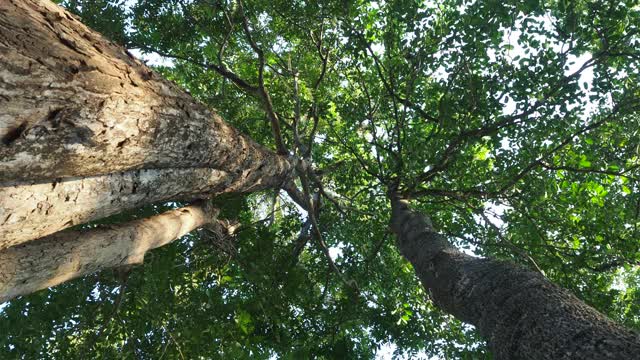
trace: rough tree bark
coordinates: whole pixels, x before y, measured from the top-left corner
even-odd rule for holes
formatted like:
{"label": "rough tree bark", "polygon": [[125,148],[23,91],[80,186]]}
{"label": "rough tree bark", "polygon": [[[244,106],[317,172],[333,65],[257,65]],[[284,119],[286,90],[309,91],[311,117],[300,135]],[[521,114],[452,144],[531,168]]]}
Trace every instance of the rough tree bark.
{"label": "rough tree bark", "polygon": [[276,156],[227,124],[217,115],[170,82],[164,80],[122,48],[110,42],[85,26],[72,15],[46,0],[0,0],[0,159],[0,249],[45,236],[71,226],[158,201],[203,197],[228,192],[248,192],[281,185],[294,168],[285,157]]}
{"label": "rough tree bark", "polygon": [[435,232],[429,218],[409,209],[407,202],[392,195],[392,229],[397,235],[397,243],[401,252],[413,265],[417,275],[437,306],[461,320],[476,326],[482,336],[487,340],[495,358],[508,360],[519,359],[637,359],[640,352],[640,336],[620,326],[581,301],[569,292],[553,284],[538,272],[531,271],[511,263],[466,255],[450,245],[443,236]]}
{"label": "rough tree bark", "polygon": [[38,290],[54,286],[75,278],[105,269],[141,264],[147,251],[168,244],[195,229],[214,221],[218,211],[209,204],[200,202],[193,205],[173,210],[148,218],[115,225],[101,226],[97,228],[76,231],[72,230],[65,230],[46,237],[0,251],[0,303],[21,295],[29,294]]}
{"label": "rough tree bark", "polygon": [[[293,165],[246,138],[171,83],[162,79],[123,50],[85,27],[69,13],[44,0],[4,0],[0,2],[0,170],[0,250],[0,284],[4,286],[0,300],[36,290],[100,268],[139,261],[146,250],[163,244],[208,220],[204,212],[181,209],[149,219],[84,232],[66,231],[49,235],[64,228],[155,201],[211,195],[229,191],[246,192],[284,183]],[[487,340],[497,359],[634,359],[640,351],[638,336],[619,326],[540,275],[508,263],[471,257],[459,252],[434,231],[427,217],[413,212],[401,201],[394,197],[392,223],[402,254],[413,264],[418,275],[438,306],[464,321],[475,325]],[[17,245],[47,235],[45,239]]]}

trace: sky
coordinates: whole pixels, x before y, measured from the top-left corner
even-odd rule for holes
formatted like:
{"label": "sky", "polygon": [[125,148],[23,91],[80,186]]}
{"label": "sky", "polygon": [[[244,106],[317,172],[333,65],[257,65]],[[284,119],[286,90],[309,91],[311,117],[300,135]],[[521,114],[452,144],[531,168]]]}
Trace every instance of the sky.
{"label": "sky", "polygon": [[[173,66],[173,60],[166,58],[154,53],[143,53],[137,49],[130,49],[130,52],[135,56],[141,59],[151,66]],[[509,52],[513,57],[519,56],[525,57],[524,49],[520,46],[516,40],[521,34],[519,30],[505,32],[503,36],[503,43],[513,46]],[[380,348],[376,355],[376,359],[391,359],[396,348],[393,343],[387,343]],[[578,69],[590,58],[590,54],[583,54],[583,56],[570,58],[571,65],[566,74],[573,73]],[[593,70],[587,69],[580,75],[580,84],[587,83],[587,89],[591,88],[593,77]],[[486,207],[488,211],[499,215],[509,208],[504,205],[487,203]],[[342,250],[340,245],[330,248],[330,255],[334,260],[342,256]],[[511,100],[504,104],[503,114],[509,114],[515,111],[515,103]],[[496,226],[501,227],[504,225],[499,216],[491,216],[490,219]],[[617,281],[615,287],[621,289],[625,289],[625,284],[621,281]],[[377,46],[374,49],[376,53],[380,53],[384,52],[384,48]],[[2,313],[3,308],[9,304],[0,304],[0,313]],[[423,353],[416,358],[427,359],[426,355]],[[504,147],[510,147],[508,140],[501,145]],[[440,72],[438,76],[447,77],[446,72]],[[548,26],[552,26],[548,20],[542,19]],[[306,217],[304,210],[300,208],[298,211]],[[132,4],[133,0],[127,0],[128,5]],[[473,254],[473,249],[467,251]],[[584,96],[588,96],[587,91]]]}

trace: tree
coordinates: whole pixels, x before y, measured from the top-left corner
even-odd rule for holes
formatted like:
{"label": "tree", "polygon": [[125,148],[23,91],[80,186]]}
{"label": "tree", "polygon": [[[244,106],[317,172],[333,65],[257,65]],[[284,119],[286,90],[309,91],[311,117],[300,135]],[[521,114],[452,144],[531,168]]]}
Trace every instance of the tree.
{"label": "tree", "polygon": [[[292,168],[286,159],[276,157],[240,134],[172,84],[162,79],[155,79],[153,73],[120,48],[95,35],[78,21],[51,4],[27,2],[23,4],[4,4],[6,23],[22,26],[4,26],[3,34],[8,42],[5,63],[6,72],[5,91],[10,92],[3,129],[2,182],[16,181],[18,185],[2,188],[3,227],[1,249],[50,234],[73,225],[97,219],[153,202],[212,193],[258,189],[283,183]],[[34,92],[41,94],[37,99],[28,95]],[[48,57],[50,51],[61,57]]]}
{"label": "tree", "polygon": [[[128,280],[122,280],[116,299],[89,280],[79,286],[114,305],[90,325],[69,325],[73,340],[59,356],[73,356],[91,348],[105,355],[129,347],[134,355],[164,353],[170,346],[177,356],[289,353],[291,348],[325,357],[371,356],[372,346],[391,339],[402,348],[456,356],[485,353],[468,330],[445,319],[430,306],[419,286],[408,286],[411,273],[385,238],[390,198],[400,252],[408,258],[438,306],[479,328],[497,358],[603,358],[601,351],[618,358],[637,350],[638,336],[619,327],[533,271],[500,262],[468,257],[451,248],[426,217],[409,211],[401,198],[409,198],[458,246],[474,245],[476,254],[519,261],[577,292],[584,300],[632,325],[637,314],[632,298],[598,297],[610,289],[616,269],[624,266],[631,281],[638,251],[637,234],[637,82],[627,80],[637,74],[637,7],[596,3],[504,4],[445,4],[435,9],[428,4],[378,3],[300,5],[276,2],[265,4],[144,1],[126,10],[121,2],[101,2],[113,21],[105,21],[93,2],[69,2],[91,24],[131,23],[132,31],[109,29],[122,44],[175,58],[175,66],[158,70],[189,89],[200,100],[213,104],[261,142],[273,145],[280,154],[294,153],[295,164],[254,144],[112,44],[104,43],[70,16],[43,11],[31,2],[6,3],[3,24],[23,24],[2,29],[6,74],[9,130],[3,135],[3,208],[8,216],[2,228],[5,260],[14,251],[57,240],[31,241],[66,227],[160,201],[194,198],[273,187],[283,188],[308,214],[302,225],[293,212],[278,211],[278,192],[266,220],[247,230],[272,243],[250,241],[251,235],[238,235],[238,252],[230,251],[236,268],[208,263],[189,239],[177,245],[190,250],[182,263],[195,271],[192,275],[156,270],[172,261],[158,259],[155,274],[145,278],[155,288],[171,289],[178,277],[190,285],[173,291],[160,316],[142,315],[156,323],[129,330],[111,319],[146,308],[149,294],[140,287],[128,291],[144,300],[125,302]],[[230,326],[207,327],[212,336],[194,335],[194,320],[178,320],[177,314],[194,314],[194,308],[186,303],[222,304],[215,310],[233,320]],[[35,304],[20,299],[4,311],[8,321],[24,311],[39,311]],[[198,342],[229,337],[243,341],[215,352]],[[86,230],[82,234],[121,234],[120,229],[140,222]],[[21,339],[9,335],[5,351],[26,351]],[[124,345],[99,341],[104,331],[125,337]],[[70,340],[42,340],[32,354]],[[557,342],[541,337],[560,318],[565,326],[555,326]],[[59,304],[71,304],[72,287],[60,292]],[[56,290],[40,296],[40,302],[56,303]],[[82,200],[74,207],[63,206],[69,193]],[[84,244],[75,230],[49,235],[53,239],[68,234]],[[245,203],[235,215],[247,219],[252,215]],[[343,249],[339,262],[332,259],[329,247]],[[27,95],[35,89],[43,89],[44,101]],[[522,312],[516,300],[524,297],[531,308]],[[284,293],[268,302],[276,283]],[[428,336],[446,339],[445,345],[424,341]],[[78,316],[74,310],[60,313],[62,319]],[[630,285],[623,295],[633,297],[636,286]],[[16,11],[14,5],[28,4],[29,11]],[[288,176],[297,167],[297,186]],[[42,49],[61,56],[45,58]],[[580,88],[588,71],[593,78]],[[131,220],[129,214],[109,221]],[[220,293],[211,295],[212,283]],[[305,247],[310,237],[316,246]]]}
{"label": "tree", "polygon": [[640,345],[638,335],[622,328],[608,319],[567,292],[553,285],[539,273],[506,263],[490,259],[482,259],[464,254],[450,245],[447,240],[434,230],[428,218],[412,212],[402,200],[392,198],[393,213],[392,218],[394,231],[398,234],[400,251],[413,264],[417,274],[437,305],[462,320],[475,325],[488,343],[495,357],[499,359],[600,359],[633,358]]}

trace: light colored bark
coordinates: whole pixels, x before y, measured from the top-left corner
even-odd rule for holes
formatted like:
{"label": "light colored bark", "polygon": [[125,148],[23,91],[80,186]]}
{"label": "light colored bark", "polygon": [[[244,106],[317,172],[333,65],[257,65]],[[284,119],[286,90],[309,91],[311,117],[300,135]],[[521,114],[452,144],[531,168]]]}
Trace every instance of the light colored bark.
{"label": "light colored bark", "polygon": [[267,167],[255,172],[250,169],[232,173],[206,168],[168,169],[146,169],[92,177],[66,179],[59,181],[30,184],[22,184],[0,187],[0,249],[16,245],[51,234],[69,227],[108,216],[151,203],[168,200],[185,200],[208,197],[231,192],[238,193],[249,192],[277,186],[288,173],[288,163],[282,162],[277,166]]}
{"label": "light colored bark", "polygon": [[282,185],[294,168],[286,157],[278,156],[244,136],[171,82],[164,80],[121,48],[86,27],[66,11],[46,0],[0,0],[0,152],[0,249],[45,236],[65,228],[154,202],[208,196],[228,192],[248,192]]}
{"label": "light colored bark", "polygon": [[218,212],[210,206],[199,203],[148,218],[115,225],[103,226],[97,228],[77,231],[66,230],[35,241],[5,249],[0,251],[0,304],[17,296],[28,294],[38,290],[54,286],[75,278],[105,269],[130,265],[141,264],[147,251],[167,244],[183,236],[193,230],[213,221]]}
{"label": "light colored bark", "polygon": [[434,230],[428,217],[410,210],[407,203],[395,197],[392,201],[392,228],[397,235],[400,252],[412,263],[417,275],[437,306],[461,320],[476,326],[480,333],[487,341],[495,359],[502,360],[523,359],[542,360],[570,359],[583,360],[622,359],[636,359],[640,353],[640,335],[628,330],[612,321],[565,290],[553,284],[538,272],[529,270],[511,263],[466,255],[449,244],[445,238]]}
{"label": "light colored bark", "polygon": [[215,113],[170,82],[162,78],[128,53],[125,49],[110,42],[81,23],[60,7],[46,0],[7,0],[0,3],[0,135],[5,145],[0,147],[0,182],[15,180],[30,181],[63,177],[93,176],[140,168],[169,168],[206,167],[229,171],[244,165],[242,156],[250,152],[271,153],[226,123]]}
{"label": "light colored bark", "polygon": [[68,227],[104,217],[149,203],[171,198],[188,198],[200,194],[224,190],[230,180],[229,174],[217,170],[205,169],[166,169],[162,170],[139,170],[122,173],[92,177],[65,179],[59,182],[0,187],[0,249],[5,248],[45,236]]}

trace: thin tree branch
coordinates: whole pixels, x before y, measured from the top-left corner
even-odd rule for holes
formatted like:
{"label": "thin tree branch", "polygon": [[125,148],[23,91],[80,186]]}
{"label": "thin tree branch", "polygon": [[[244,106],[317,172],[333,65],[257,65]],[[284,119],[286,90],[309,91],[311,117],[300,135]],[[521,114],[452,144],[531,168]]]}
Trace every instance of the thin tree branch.
{"label": "thin tree branch", "polygon": [[264,107],[267,113],[267,116],[270,121],[274,139],[278,154],[285,155],[289,153],[284,143],[280,126],[280,122],[278,117],[274,110],[271,98],[265,86],[264,77],[265,60],[264,53],[254,40],[249,26],[249,22],[244,10],[244,6],[241,0],[238,1],[242,19],[242,24],[243,30],[252,50],[255,52],[258,57],[258,91]]}
{"label": "thin tree branch", "polygon": [[542,99],[538,100],[529,108],[521,113],[505,117],[504,119],[488,125],[470,130],[464,130],[454,137],[445,150],[437,163],[429,170],[417,177],[414,187],[422,183],[428,182],[431,179],[438,173],[446,169],[454,154],[456,154],[459,146],[470,140],[495,133],[504,128],[517,124],[522,120],[527,118],[541,107],[549,102],[554,96],[568,85],[573,79],[578,78],[583,71],[597,63],[599,59],[594,56],[583,64],[578,70],[560,80],[556,86],[551,86],[549,91],[544,95]]}
{"label": "thin tree branch", "polygon": [[333,272],[335,272],[344,284],[355,289],[358,293],[360,292],[357,283],[353,280],[347,280],[335,263],[331,257],[329,251],[327,244],[324,241],[316,216],[314,209],[314,205],[311,200],[309,182],[304,164],[301,164],[299,171],[299,176],[302,184],[303,192],[307,200],[308,216],[311,221],[313,232]]}
{"label": "thin tree branch", "polygon": [[623,171],[618,172],[614,171],[597,169],[585,168],[577,168],[566,166],[555,166],[547,163],[541,160],[540,166],[548,170],[560,170],[581,173],[589,173],[602,174],[616,176],[623,176],[627,178],[636,181],[640,180],[632,176],[627,175],[627,173],[633,170],[640,168],[640,165],[636,165],[629,167]]}

